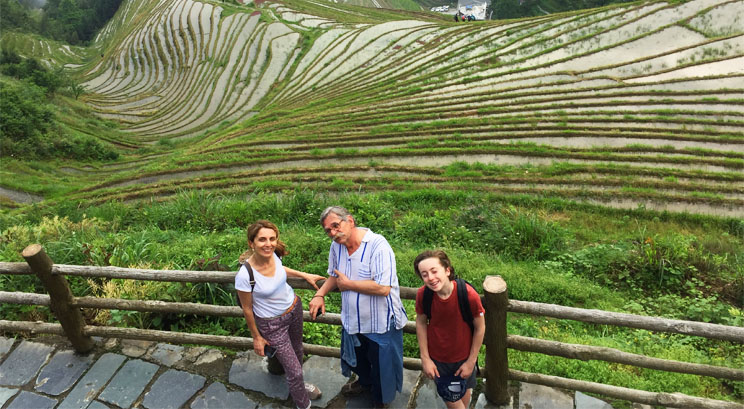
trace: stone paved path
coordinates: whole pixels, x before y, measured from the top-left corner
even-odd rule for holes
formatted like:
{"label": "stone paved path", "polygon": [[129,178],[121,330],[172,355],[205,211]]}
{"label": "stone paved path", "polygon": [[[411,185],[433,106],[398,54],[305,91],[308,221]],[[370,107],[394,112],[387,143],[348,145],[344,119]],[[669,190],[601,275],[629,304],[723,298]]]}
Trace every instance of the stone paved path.
{"label": "stone paved path", "polygon": [[[266,361],[251,351],[234,353],[202,347],[188,347],[144,341],[108,339],[96,339],[96,348],[87,355],[75,354],[66,340],[58,337],[47,337],[28,340],[0,337],[0,409],[38,409],[55,408],[76,409],[137,408],[154,409],[177,408],[206,409],[276,409],[293,408],[284,377],[268,374]],[[613,409],[607,402],[576,392],[559,390],[531,384],[523,384],[512,387],[512,403],[499,407],[489,404],[476,388],[472,407],[479,409]],[[306,381],[315,383],[323,392],[323,396],[312,403],[315,408],[367,408],[371,406],[370,397],[364,395],[348,399],[340,395],[341,386],[348,380],[340,374],[339,359],[311,356],[304,364]],[[432,382],[424,378],[416,371],[404,370],[404,393],[399,394],[390,408],[446,408],[437,395]]]}

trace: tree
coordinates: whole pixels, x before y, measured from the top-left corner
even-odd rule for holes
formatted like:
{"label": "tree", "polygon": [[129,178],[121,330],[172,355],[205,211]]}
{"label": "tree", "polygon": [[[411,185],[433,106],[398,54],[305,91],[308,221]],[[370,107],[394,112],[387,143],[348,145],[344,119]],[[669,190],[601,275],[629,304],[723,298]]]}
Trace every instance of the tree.
{"label": "tree", "polygon": [[84,85],[80,84],[76,81],[70,80],[68,84],[68,88],[76,100],[80,97],[79,96],[86,92],[86,89]]}

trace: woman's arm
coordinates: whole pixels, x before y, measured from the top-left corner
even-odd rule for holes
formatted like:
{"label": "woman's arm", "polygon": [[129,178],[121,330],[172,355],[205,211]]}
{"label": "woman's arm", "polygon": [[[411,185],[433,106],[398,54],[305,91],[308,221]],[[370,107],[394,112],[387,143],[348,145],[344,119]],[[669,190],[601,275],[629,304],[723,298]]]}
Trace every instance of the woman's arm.
{"label": "woman's arm", "polygon": [[253,338],[253,347],[256,354],[260,356],[264,356],[264,351],[265,345],[270,344],[261,335],[256,325],[252,307],[252,293],[236,290],[241,303],[244,316],[250,331]]}
{"label": "woman's arm", "polygon": [[286,272],[288,277],[296,277],[301,278],[305,280],[313,287],[317,290],[319,289],[317,282],[326,278],[319,275],[298,271],[286,266],[283,266]]}
{"label": "woman's arm", "polygon": [[424,314],[417,314],[416,319],[416,331],[420,352],[420,356],[422,364],[422,370],[425,375],[431,379],[439,376],[436,366],[429,356],[428,347],[428,336],[427,332],[428,328],[428,317]]}

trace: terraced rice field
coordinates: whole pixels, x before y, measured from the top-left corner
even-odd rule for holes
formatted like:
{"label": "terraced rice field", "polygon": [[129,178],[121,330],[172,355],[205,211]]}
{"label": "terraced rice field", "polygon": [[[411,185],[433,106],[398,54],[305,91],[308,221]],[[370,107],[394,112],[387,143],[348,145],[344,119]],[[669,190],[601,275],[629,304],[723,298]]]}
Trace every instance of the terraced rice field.
{"label": "terraced rice field", "polygon": [[89,93],[82,98],[101,116],[117,120],[141,146],[168,139],[177,142],[172,152],[108,166],[60,169],[58,177],[71,174],[88,185],[68,197],[96,201],[165,198],[181,190],[199,188],[234,194],[308,187],[330,190],[435,188],[472,189],[570,199],[623,208],[632,207],[744,217],[744,1],[704,0],[635,3],[521,20],[457,24],[432,13],[381,10],[319,0],[266,1],[233,6],[187,0],[129,0],[97,39],[104,56],[80,63]]}

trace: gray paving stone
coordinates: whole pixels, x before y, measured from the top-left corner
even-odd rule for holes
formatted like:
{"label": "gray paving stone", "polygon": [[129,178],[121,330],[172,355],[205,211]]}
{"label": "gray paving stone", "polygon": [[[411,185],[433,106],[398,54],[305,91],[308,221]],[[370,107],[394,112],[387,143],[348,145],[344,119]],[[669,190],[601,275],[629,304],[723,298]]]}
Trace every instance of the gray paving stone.
{"label": "gray paving stone", "polygon": [[316,356],[311,356],[303,365],[304,382],[315,384],[322,392],[321,398],[311,402],[313,406],[325,407],[329,401],[339,394],[342,386],[349,380],[341,374],[340,359]]}
{"label": "gray paving stone", "polygon": [[121,351],[123,354],[133,358],[138,358],[144,355],[150,348],[156,344],[156,343],[152,341],[140,340],[122,340],[121,343],[122,349]]}
{"label": "gray paving stone", "polygon": [[571,396],[557,389],[545,386],[527,383],[521,383],[519,395],[519,409],[574,409],[574,401]]}
{"label": "gray paving stone", "polygon": [[87,368],[89,367],[93,360],[93,355],[81,355],[77,354],[72,350],[59,351],[52,357],[50,361],[41,371],[36,381],[35,390],[51,395],[58,395],[70,389]]}
{"label": "gray paving stone", "polygon": [[98,399],[104,402],[113,404],[122,408],[129,408],[142,393],[158,369],[157,365],[140,360],[135,359],[125,363],[98,397]]}
{"label": "gray paving stone", "polygon": [[106,353],[99,358],[91,368],[61,403],[58,409],[84,409],[93,401],[103,387],[116,372],[121,365],[127,359],[122,355],[111,353]]}
{"label": "gray paving stone", "polygon": [[611,405],[604,401],[590,396],[577,391],[575,394],[575,409],[614,409]]}
{"label": "gray paving stone", "polygon": [[148,392],[146,393],[142,405],[148,409],[175,409],[180,407],[202,388],[206,382],[204,377],[186,372],[171,369],[159,376]]}
{"label": "gray paving stone", "polygon": [[202,354],[196,359],[195,364],[197,366],[210,364],[224,358],[223,354],[219,350],[213,349],[209,349]]}
{"label": "gray paving stone", "polygon": [[0,387],[0,407],[1,407],[12,397],[17,393],[18,393],[19,389],[9,388],[4,388]]}
{"label": "gray paving stone", "polygon": [[437,392],[435,382],[421,373],[420,374],[418,392],[415,403],[416,408],[427,408],[446,409],[446,405]]}
{"label": "gray paving stone", "polygon": [[[509,400],[507,404],[497,405],[488,401],[484,393],[480,393],[472,398],[475,402],[474,407],[476,409],[511,409],[515,407],[514,405],[515,397],[517,397],[519,393],[519,389],[518,386],[509,385],[508,390]],[[483,379],[482,382],[481,391],[485,390],[487,382],[487,379]]]}
{"label": "gray paving stone", "polygon": [[[396,396],[393,401],[389,403],[389,408],[407,408],[412,392],[415,387],[418,377],[419,371],[403,369],[403,381],[402,392],[396,394]],[[364,393],[347,399],[346,404],[346,408],[351,409],[355,409],[370,408],[374,404],[371,394],[366,392]]]}
{"label": "gray paving stone", "polygon": [[191,409],[216,409],[233,408],[252,409],[256,408],[257,403],[251,400],[248,396],[241,392],[229,392],[223,383],[216,382],[212,384],[191,403]]}
{"label": "gray paving stone", "polygon": [[88,409],[110,409],[108,406],[98,401],[94,401],[89,404],[87,408]]}
{"label": "gray paving stone", "polygon": [[229,382],[247,389],[260,392],[270,397],[283,400],[289,396],[288,387],[284,375],[273,375],[268,372],[267,367],[266,360],[251,351],[242,355],[242,357],[234,360],[229,372]]}
{"label": "gray paving stone", "polygon": [[10,350],[12,346],[15,341],[16,340],[12,338],[0,337],[0,359]]}
{"label": "gray paving stone", "polygon": [[485,394],[481,393],[475,398],[474,409],[512,409],[514,404],[514,397],[510,395],[508,403],[503,405],[497,405],[490,402],[486,398]]}
{"label": "gray paving stone", "polygon": [[21,391],[15,399],[8,405],[7,409],[52,409],[58,402],[57,400],[34,393],[25,391]]}
{"label": "gray paving stone", "polygon": [[259,406],[258,405],[258,409],[296,409],[293,407],[286,406],[284,405],[279,403],[273,402],[267,402],[269,403],[264,403]]}
{"label": "gray paving stone", "polygon": [[175,363],[181,360],[183,355],[184,347],[176,345],[162,343],[158,343],[155,350],[151,355],[154,360],[166,366],[170,367]]}
{"label": "gray paving stone", "polygon": [[183,360],[190,362],[194,362],[204,353],[209,349],[202,347],[187,347],[183,354]]}
{"label": "gray paving stone", "polygon": [[46,361],[54,348],[44,344],[26,341],[22,341],[8,356],[0,367],[0,385],[7,386],[21,386],[29,382],[38,372],[41,367]]}

